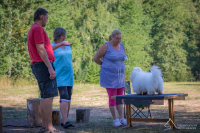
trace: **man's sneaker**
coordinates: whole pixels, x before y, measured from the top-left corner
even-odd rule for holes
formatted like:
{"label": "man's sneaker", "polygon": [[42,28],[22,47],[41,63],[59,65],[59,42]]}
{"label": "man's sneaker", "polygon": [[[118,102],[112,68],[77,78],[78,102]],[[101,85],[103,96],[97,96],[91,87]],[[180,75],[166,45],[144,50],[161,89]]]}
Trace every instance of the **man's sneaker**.
{"label": "man's sneaker", "polygon": [[122,126],[122,125],[119,120],[120,119],[115,119],[117,120],[113,120],[113,126],[118,127]]}
{"label": "man's sneaker", "polygon": [[54,127],[49,131],[44,132],[47,133],[67,133],[65,131],[61,131],[57,129],[55,129]]}
{"label": "man's sneaker", "polygon": [[123,126],[126,125],[127,125],[127,120],[123,118],[121,120],[120,118],[120,122]]}

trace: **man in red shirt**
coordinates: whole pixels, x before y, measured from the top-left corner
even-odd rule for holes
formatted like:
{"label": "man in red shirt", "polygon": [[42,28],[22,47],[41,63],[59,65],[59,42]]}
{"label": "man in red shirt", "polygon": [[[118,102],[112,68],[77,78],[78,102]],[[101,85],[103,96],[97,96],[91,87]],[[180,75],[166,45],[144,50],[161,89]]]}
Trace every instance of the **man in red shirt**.
{"label": "man in red shirt", "polygon": [[[41,131],[43,132],[52,133],[65,133],[64,131],[60,131],[54,128],[52,124],[52,109],[53,97],[58,96],[57,85],[55,75],[55,71],[53,66],[53,62],[55,59],[52,47],[51,46],[50,41],[46,33],[43,28],[46,24],[48,19],[48,13],[45,9],[41,8],[38,8],[34,14],[34,23],[28,33],[27,38],[29,54],[31,59],[31,65],[32,71],[34,74],[38,82],[39,87],[41,96],[40,104],[42,123],[42,127]],[[68,41],[64,41],[59,44],[59,45],[64,46],[69,46],[73,44],[74,43],[69,43]]]}

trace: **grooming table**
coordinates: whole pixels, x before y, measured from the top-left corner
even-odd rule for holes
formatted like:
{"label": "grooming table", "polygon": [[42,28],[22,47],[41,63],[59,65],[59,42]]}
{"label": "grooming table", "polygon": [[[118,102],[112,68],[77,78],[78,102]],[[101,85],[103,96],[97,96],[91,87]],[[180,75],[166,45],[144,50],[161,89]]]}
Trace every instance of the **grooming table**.
{"label": "grooming table", "polygon": [[[154,122],[169,122],[170,124],[171,129],[176,129],[175,123],[174,110],[174,100],[185,100],[185,96],[188,96],[188,94],[180,93],[176,94],[167,94],[157,95],[159,94],[151,95],[143,95],[131,94],[125,95],[113,96],[110,98],[115,99],[117,104],[122,103],[126,104],[127,123],[127,127],[132,127],[132,122],[130,121],[137,121]],[[169,118],[170,119],[160,119],[142,118],[131,118],[131,104],[141,105],[142,104],[150,105],[148,104],[157,105],[164,105],[164,100],[168,100]]]}

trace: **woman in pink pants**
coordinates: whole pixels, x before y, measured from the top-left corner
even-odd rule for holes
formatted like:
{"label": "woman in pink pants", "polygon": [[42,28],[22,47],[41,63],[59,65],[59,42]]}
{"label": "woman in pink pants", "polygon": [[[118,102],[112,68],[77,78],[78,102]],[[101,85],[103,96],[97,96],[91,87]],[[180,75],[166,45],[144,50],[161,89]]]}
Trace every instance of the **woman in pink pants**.
{"label": "woman in pink pants", "polygon": [[[125,55],[125,51],[123,43],[121,43],[121,40],[122,36],[120,31],[116,29],[115,29],[109,37],[109,41],[104,43],[99,49],[95,55],[93,59],[97,64],[101,65],[100,80],[100,85],[105,88],[106,88],[108,94],[109,100],[109,108],[113,118],[113,126],[118,127],[123,125],[127,125],[127,122],[125,118],[124,120],[123,109],[123,104],[120,104],[116,105],[116,99],[111,99],[111,96],[122,95],[124,90],[125,84],[125,79],[124,75],[125,69],[124,60],[126,60],[127,56]],[[117,119],[116,114],[116,109],[119,115],[119,119]]]}

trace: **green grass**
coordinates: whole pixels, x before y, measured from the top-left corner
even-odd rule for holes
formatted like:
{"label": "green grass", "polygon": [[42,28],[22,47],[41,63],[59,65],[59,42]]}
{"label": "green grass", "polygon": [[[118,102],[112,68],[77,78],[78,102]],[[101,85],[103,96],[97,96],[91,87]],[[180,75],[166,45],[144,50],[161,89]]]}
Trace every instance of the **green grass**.
{"label": "green grass", "polygon": [[[67,129],[64,131],[71,133],[111,133],[120,132],[118,133],[140,132],[144,133],[149,132],[153,133],[156,132],[163,132],[164,126],[165,123],[134,122],[133,123],[133,127],[124,129],[112,127],[112,118],[108,108],[108,99],[107,95],[106,90],[98,85],[92,84],[75,84],[73,91],[71,107],[69,118],[70,121],[75,124],[76,127]],[[199,106],[200,100],[200,82],[174,82],[170,83],[164,83],[164,93],[187,93],[188,95],[185,100],[174,100],[175,112],[175,119],[177,124],[197,124],[196,130],[187,130],[185,129],[169,131],[170,132],[198,132],[200,129],[199,123],[200,119],[200,110]],[[3,124],[9,124],[13,121],[13,124],[26,124],[27,120],[27,112],[26,105],[27,99],[32,98],[38,98],[38,89],[37,85],[26,85],[22,86],[18,85],[16,86],[4,86],[0,87],[0,103],[3,107]],[[75,123],[76,119],[76,109],[81,107],[90,108],[91,112],[90,123]],[[151,106],[151,112],[153,117],[158,118],[168,118],[168,104],[166,100],[164,105],[157,105]],[[38,132],[40,128],[32,128],[12,127],[4,127],[3,130],[8,133],[17,132]],[[55,109],[59,109],[59,97],[54,98],[53,107]],[[56,125],[57,128],[62,129],[61,127]]]}

